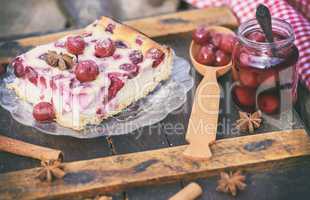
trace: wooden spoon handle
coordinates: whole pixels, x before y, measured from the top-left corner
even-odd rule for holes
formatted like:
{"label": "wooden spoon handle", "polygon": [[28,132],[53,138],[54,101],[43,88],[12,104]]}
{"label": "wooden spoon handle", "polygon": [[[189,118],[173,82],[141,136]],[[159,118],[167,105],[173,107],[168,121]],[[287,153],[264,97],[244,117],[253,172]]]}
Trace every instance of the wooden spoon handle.
{"label": "wooden spoon handle", "polygon": [[200,83],[196,91],[193,105],[186,136],[186,140],[190,143],[188,147],[184,153],[187,156],[199,158],[207,158],[211,156],[211,153],[208,145],[216,140],[216,136],[218,120],[219,109],[220,93],[220,89],[218,84],[215,70],[211,70],[206,72],[204,78]]}

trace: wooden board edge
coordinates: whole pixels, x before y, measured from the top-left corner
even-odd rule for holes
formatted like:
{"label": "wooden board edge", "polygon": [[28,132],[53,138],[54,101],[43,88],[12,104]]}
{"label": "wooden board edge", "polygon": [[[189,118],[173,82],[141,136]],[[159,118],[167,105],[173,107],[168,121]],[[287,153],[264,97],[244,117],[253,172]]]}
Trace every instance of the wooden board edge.
{"label": "wooden board edge", "polygon": [[8,173],[4,174],[0,174],[0,194],[3,194],[0,199],[17,199],[21,197],[25,199],[32,199],[49,198],[54,199],[72,197],[76,195],[83,196],[89,196],[98,194],[123,190],[127,188],[145,185],[164,183],[185,179],[192,179],[212,176],[227,168],[232,169],[241,168],[247,170],[253,170],[265,168],[274,162],[283,161],[297,157],[310,155],[310,139],[305,130],[301,129],[286,131],[280,131],[220,140],[211,147],[214,156],[208,161],[190,160],[181,156],[187,145],[156,150],[127,154],[82,161],[78,161],[64,164],[64,168],[67,173],[63,180],[57,180],[50,184],[41,182],[35,178],[38,169],[37,168]]}
{"label": "wooden board edge", "polygon": [[[193,30],[196,26],[201,24],[208,23],[208,21],[214,22],[206,25],[212,25],[214,24],[226,26],[232,28],[236,28],[238,25],[238,21],[234,15],[228,7],[221,7],[219,8],[208,8],[198,9],[167,14],[156,16],[140,19],[125,21],[124,24],[128,25],[134,28],[151,37],[155,37],[186,32]],[[64,36],[70,34],[75,34],[80,33],[83,29],[74,30],[66,31],[44,35],[25,38],[16,40],[21,46],[34,46],[46,43],[51,42]]]}

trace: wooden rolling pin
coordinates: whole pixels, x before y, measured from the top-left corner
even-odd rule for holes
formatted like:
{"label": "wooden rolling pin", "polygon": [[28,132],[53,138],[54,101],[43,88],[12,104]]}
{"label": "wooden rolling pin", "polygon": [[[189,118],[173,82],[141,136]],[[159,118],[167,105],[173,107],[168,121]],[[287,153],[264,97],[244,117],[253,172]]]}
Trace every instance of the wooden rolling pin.
{"label": "wooden rolling pin", "polygon": [[59,150],[49,148],[36,145],[35,145],[21,141],[0,135],[0,151],[3,151],[11,153],[18,155],[29,157],[40,160],[61,160],[62,162],[63,157],[63,153]]}
{"label": "wooden rolling pin", "polygon": [[192,182],[189,184],[169,199],[170,200],[193,200],[199,197],[202,193],[202,188],[197,183],[193,182]]}

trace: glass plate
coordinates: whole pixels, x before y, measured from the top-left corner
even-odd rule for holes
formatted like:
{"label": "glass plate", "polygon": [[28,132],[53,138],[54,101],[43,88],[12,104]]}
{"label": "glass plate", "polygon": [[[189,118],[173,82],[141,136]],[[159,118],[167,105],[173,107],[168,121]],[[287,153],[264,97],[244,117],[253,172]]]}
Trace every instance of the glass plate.
{"label": "glass plate", "polygon": [[187,93],[193,86],[194,81],[192,77],[189,73],[190,69],[190,64],[183,58],[174,56],[172,72],[172,75],[170,79],[161,83],[155,90],[146,97],[132,104],[119,114],[104,120],[100,125],[87,125],[84,130],[78,131],[68,128],[63,127],[55,122],[49,123],[37,123],[32,116],[32,105],[26,102],[21,100],[16,96],[15,92],[5,87],[6,84],[12,82],[15,78],[12,67],[8,67],[8,71],[0,81],[0,105],[10,112],[13,118],[20,123],[29,126],[31,126],[45,133],[55,135],[65,135],[80,138],[93,138],[106,135],[119,135],[129,133],[141,127],[147,126],[158,122],[162,120],[171,112],[175,110],[185,103]]}

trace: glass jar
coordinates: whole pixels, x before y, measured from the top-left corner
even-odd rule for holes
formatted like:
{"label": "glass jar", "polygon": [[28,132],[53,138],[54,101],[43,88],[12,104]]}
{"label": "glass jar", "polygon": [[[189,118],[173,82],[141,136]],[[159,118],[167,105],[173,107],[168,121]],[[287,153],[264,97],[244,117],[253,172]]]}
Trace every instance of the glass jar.
{"label": "glass jar", "polygon": [[298,50],[294,43],[295,38],[293,30],[289,23],[280,19],[272,18],[272,24],[274,43],[268,43],[256,19],[253,19],[241,24],[238,30],[238,42],[234,48],[232,59],[233,63],[232,74],[233,79],[232,92],[232,96],[236,104],[245,112],[252,112],[259,110],[266,114],[278,114],[283,111],[290,109],[297,98],[297,90],[298,78],[296,70],[296,65],[299,55]]}

